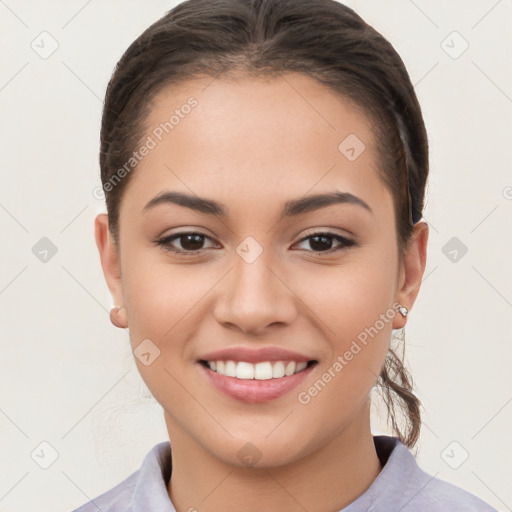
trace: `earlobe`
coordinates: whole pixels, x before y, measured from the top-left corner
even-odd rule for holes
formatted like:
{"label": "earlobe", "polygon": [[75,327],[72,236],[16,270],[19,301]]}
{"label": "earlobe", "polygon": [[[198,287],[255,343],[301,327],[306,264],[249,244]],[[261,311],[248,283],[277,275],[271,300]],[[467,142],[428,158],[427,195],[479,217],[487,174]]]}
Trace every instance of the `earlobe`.
{"label": "earlobe", "polygon": [[[397,295],[397,301],[400,305],[410,311],[416,299],[419,292],[426,264],[427,246],[429,230],[428,225],[424,222],[418,222],[414,227],[412,238],[408,245],[404,255],[400,277],[400,283]],[[393,323],[393,329],[400,329],[404,327],[406,322],[406,315],[396,314]]]}
{"label": "earlobe", "polygon": [[115,306],[110,311],[110,317],[111,323],[115,326],[119,328],[126,328],[127,326],[125,311],[124,306]]}
{"label": "earlobe", "polygon": [[107,285],[112,295],[114,304],[121,305],[111,311],[110,315],[112,323],[118,327],[122,328],[126,327],[125,309],[123,306],[123,295],[119,253],[118,248],[112,239],[108,226],[108,218],[107,214],[103,213],[96,216],[95,223],[95,234],[96,244],[98,248],[102,268]]}

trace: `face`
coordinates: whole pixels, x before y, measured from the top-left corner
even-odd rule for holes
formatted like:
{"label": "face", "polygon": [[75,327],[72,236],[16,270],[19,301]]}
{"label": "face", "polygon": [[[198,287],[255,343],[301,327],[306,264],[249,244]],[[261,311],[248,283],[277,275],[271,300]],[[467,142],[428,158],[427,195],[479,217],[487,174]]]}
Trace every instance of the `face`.
{"label": "face", "polygon": [[[138,165],[124,193],[120,211],[119,248],[109,240],[104,215],[97,218],[97,239],[108,284],[129,328],[131,343],[142,378],[163,408],[170,437],[191,444],[228,464],[243,465],[247,455],[260,465],[277,466],[292,462],[340,439],[352,440],[368,428],[368,397],[383,364],[393,329],[403,327],[403,320],[396,311],[397,300],[410,308],[417,292],[421,262],[416,248],[406,260],[399,256],[392,196],[377,173],[378,157],[370,120],[355,106],[306,76],[291,74],[283,78],[197,80],[167,89],[157,96],[147,122],[144,140],[151,148]],[[172,128],[161,129],[177,109]]]}

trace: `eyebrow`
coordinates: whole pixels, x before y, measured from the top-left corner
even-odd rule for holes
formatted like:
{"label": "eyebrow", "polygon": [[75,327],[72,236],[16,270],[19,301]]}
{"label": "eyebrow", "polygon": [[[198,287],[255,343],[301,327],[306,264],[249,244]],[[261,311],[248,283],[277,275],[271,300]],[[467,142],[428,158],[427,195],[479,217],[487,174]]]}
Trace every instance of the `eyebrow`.
{"label": "eyebrow", "polygon": [[[305,196],[301,198],[287,201],[284,205],[281,215],[281,219],[297,215],[329,206],[335,204],[351,204],[362,207],[371,213],[373,212],[369,205],[360,198],[348,192],[332,192]],[[213,200],[175,191],[163,191],[147,203],[142,212],[152,209],[158,205],[170,203],[189,208],[198,212],[213,215],[219,217],[227,217],[227,210],[226,206]]]}

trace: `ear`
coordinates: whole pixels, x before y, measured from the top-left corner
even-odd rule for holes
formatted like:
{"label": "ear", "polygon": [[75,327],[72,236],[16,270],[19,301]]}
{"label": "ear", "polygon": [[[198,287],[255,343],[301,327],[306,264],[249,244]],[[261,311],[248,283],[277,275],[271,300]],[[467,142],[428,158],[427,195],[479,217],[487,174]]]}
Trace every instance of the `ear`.
{"label": "ear", "polygon": [[[113,299],[115,305],[122,306],[124,301],[123,296],[120,262],[118,248],[112,239],[108,226],[108,218],[107,214],[103,213],[96,216],[95,221],[95,237],[100,256],[101,264],[107,285],[112,295]],[[126,311],[122,307],[118,314],[122,317]]]}
{"label": "ear", "polygon": [[[410,312],[419,292],[426,264],[427,245],[429,230],[428,225],[424,222],[418,222],[414,227],[412,237],[405,251],[401,265],[397,296],[397,301],[403,306],[405,306]],[[393,329],[400,329],[405,326],[406,320],[402,315],[396,312],[393,322]]]}

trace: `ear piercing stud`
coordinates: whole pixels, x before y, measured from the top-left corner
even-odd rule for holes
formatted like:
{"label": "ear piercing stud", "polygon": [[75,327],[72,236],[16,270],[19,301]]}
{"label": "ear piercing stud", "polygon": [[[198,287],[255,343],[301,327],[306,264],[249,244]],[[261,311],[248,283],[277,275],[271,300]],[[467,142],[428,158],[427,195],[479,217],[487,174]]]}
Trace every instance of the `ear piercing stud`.
{"label": "ear piercing stud", "polygon": [[399,313],[405,318],[406,317],[408,313],[408,309],[406,307],[402,306],[401,305],[398,309]]}

